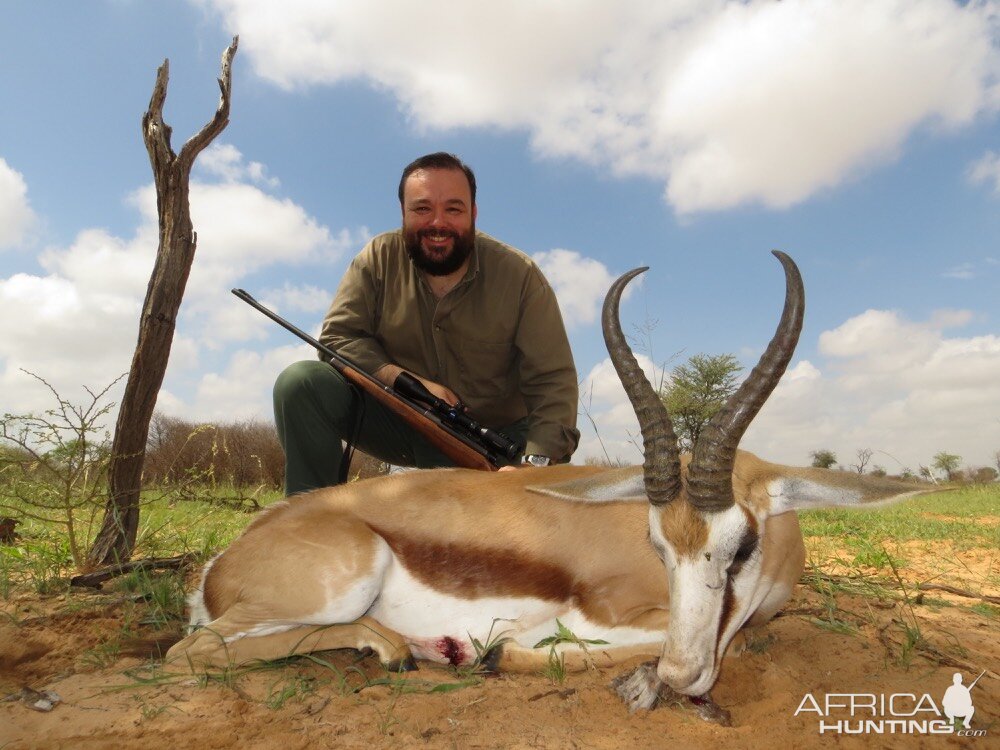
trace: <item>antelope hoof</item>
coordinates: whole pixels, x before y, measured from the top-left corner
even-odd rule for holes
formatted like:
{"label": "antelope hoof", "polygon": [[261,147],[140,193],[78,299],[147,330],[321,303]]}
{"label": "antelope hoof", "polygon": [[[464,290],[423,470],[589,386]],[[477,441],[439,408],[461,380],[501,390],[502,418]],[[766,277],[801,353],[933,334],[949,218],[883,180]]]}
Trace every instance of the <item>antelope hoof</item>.
{"label": "antelope hoof", "polygon": [[748,646],[748,637],[744,630],[739,630],[734,636],[729,644],[725,653],[725,657],[738,657],[744,654]]}
{"label": "antelope hoof", "polygon": [[490,649],[484,654],[480,664],[479,671],[494,674],[498,673],[501,658],[503,654],[503,644],[500,644]]}
{"label": "antelope hoof", "polygon": [[656,706],[659,700],[659,692],[663,684],[657,676],[657,660],[651,660],[640,665],[630,673],[624,674],[612,680],[610,686],[626,704],[630,714],[640,709],[651,710]]}
{"label": "antelope hoof", "polygon": [[413,656],[408,654],[405,658],[395,659],[388,662],[384,662],[383,666],[387,671],[395,673],[409,672],[418,670],[418,666]]}
{"label": "antelope hoof", "polygon": [[693,696],[688,699],[694,707],[700,718],[708,722],[717,724],[721,726],[728,727],[732,727],[732,720],[730,712],[720,706],[718,706],[707,692],[705,695],[696,697]]}

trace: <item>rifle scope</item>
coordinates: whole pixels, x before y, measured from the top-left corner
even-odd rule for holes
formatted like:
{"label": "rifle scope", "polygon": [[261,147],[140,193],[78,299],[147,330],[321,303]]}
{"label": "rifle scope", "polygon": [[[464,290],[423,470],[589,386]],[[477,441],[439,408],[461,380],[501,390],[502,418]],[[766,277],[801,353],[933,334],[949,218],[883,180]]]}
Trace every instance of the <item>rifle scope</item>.
{"label": "rifle scope", "polygon": [[521,446],[504,435],[481,425],[466,415],[461,404],[452,406],[432,394],[418,379],[408,372],[402,370],[393,383],[394,390],[411,399],[425,404],[441,417],[463,430],[479,438],[510,461],[521,452]]}

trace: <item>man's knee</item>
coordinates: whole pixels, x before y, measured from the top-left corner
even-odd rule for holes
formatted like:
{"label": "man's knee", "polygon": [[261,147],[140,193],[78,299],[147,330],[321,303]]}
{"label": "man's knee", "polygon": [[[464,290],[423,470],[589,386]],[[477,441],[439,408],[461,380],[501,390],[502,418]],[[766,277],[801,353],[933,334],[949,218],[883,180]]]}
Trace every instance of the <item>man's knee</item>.
{"label": "man's knee", "polygon": [[320,393],[337,397],[342,390],[346,395],[348,388],[345,379],[329,365],[318,360],[305,360],[292,363],[280,373],[274,384],[273,394],[276,405],[293,403],[302,399],[315,399]]}

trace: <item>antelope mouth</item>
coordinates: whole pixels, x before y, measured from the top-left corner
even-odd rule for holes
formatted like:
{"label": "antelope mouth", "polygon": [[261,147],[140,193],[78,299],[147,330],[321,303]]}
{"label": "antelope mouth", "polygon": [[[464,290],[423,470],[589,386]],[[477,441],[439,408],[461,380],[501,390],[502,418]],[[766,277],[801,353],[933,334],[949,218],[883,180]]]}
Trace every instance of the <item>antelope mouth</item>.
{"label": "antelope mouth", "polygon": [[661,657],[657,665],[657,676],[671,691],[693,698],[700,697],[708,693],[715,681],[718,671],[714,662],[708,667],[697,664],[691,665],[673,663]]}

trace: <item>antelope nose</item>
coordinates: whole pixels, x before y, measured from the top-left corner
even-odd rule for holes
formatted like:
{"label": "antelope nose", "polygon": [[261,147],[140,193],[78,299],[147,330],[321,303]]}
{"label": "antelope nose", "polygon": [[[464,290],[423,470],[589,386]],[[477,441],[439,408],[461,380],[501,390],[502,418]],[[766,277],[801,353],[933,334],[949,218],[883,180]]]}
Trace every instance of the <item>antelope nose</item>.
{"label": "antelope nose", "polygon": [[689,688],[700,680],[704,670],[699,660],[681,659],[668,655],[662,655],[659,661],[657,671],[659,679],[677,692],[686,693]]}

